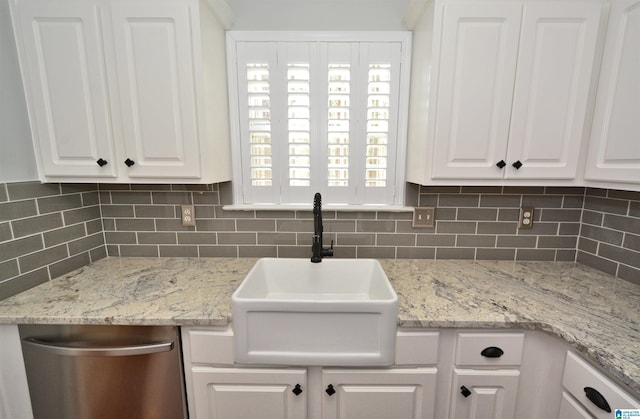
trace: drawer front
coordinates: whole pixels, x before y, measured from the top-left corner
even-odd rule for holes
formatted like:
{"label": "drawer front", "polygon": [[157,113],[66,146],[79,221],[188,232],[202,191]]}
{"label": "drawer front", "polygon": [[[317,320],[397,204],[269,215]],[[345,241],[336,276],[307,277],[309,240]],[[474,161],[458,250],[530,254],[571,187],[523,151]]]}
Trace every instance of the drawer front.
{"label": "drawer front", "polygon": [[568,394],[565,392],[563,392],[562,397],[560,408],[560,412],[558,417],[562,419],[593,419],[593,416],[588,413],[583,407]]}
{"label": "drawer front", "polygon": [[229,329],[209,330],[208,329],[188,329],[189,349],[192,363],[201,363],[231,365],[234,364],[233,335],[233,331]]}
{"label": "drawer front", "polygon": [[521,364],[524,341],[524,333],[469,333],[463,332],[458,334],[456,349],[456,365],[461,366],[516,366]]}
{"label": "drawer front", "polygon": [[[563,385],[568,392],[590,412],[596,418],[601,419],[612,419],[615,409],[623,409],[640,408],[640,402],[634,399],[619,388],[610,380],[575,354],[568,352],[566,360],[565,369],[563,377]],[[586,395],[585,388],[588,387],[597,390],[604,398],[607,402],[611,410],[611,414],[595,405]]]}
{"label": "drawer front", "polygon": [[396,365],[433,365],[437,364],[438,360],[439,336],[439,332],[426,332],[398,331],[396,341]]}

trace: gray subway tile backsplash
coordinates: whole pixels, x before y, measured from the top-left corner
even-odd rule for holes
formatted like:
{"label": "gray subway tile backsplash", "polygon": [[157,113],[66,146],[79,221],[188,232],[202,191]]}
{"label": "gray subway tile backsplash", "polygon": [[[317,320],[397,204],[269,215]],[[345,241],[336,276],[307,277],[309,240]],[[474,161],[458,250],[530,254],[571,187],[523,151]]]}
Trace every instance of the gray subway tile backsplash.
{"label": "gray subway tile backsplash", "polygon": [[60,212],[15,220],[11,222],[13,233],[16,238],[30,235],[45,231],[52,230],[63,226],[62,214]]}
{"label": "gray subway tile backsplash", "polygon": [[15,277],[19,275],[19,268],[18,264],[17,259],[12,259],[4,262],[0,262],[0,281],[2,281]]}
{"label": "gray subway tile backsplash", "polygon": [[8,222],[3,222],[5,223],[0,223],[0,243],[11,240],[13,238],[10,223]]}
{"label": "gray subway tile backsplash", "polygon": [[[113,256],[286,257],[309,257],[313,224],[312,211],[226,210],[222,206],[231,203],[231,184],[195,185],[40,184],[35,181],[0,185],[0,299],[107,255]],[[592,188],[556,187],[477,187],[408,185],[408,204],[436,207],[436,228],[412,228],[412,212],[351,212],[330,210],[324,212],[325,244],[335,240],[335,257],[526,260],[576,260],[627,280],[640,283],[640,193]],[[533,229],[518,229],[519,207],[531,205],[536,209]],[[195,204],[196,227],[182,227],[179,217],[181,204]]]}
{"label": "gray subway tile backsplash", "polygon": [[27,217],[34,216],[38,214],[37,207],[35,200],[26,200],[22,201],[8,202],[0,204],[0,221],[6,221],[21,218]]}
{"label": "gray subway tile backsplash", "polygon": [[50,231],[43,233],[44,241],[46,247],[50,247],[86,236],[87,232],[84,224],[77,224]]}
{"label": "gray subway tile backsplash", "polygon": [[16,201],[47,196],[61,195],[61,188],[60,184],[54,183],[50,184],[37,182],[17,182],[15,183],[7,183],[6,186],[8,191],[9,201]]}
{"label": "gray subway tile backsplash", "polygon": [[640,280],[637,278],[640,278],[640,269],[636,269],[622,264],[620,264],[617,271],[617,277],[640,285]]}
{"label": "gray subway tile backsplash", "polygon": [[625,236],[623,247],[632,250],[639,252],[640,252],[640,236],[626,233]]}
{"label": "gray subway tile backsplash", "polygon": [[611,199],[603,197],[586,196],[584,203],[584,209],[587,209],[602,212],[616,214],[620,214],[624,215],[627,214],[628,206],[629,205],[628,201],[624,200]]}
{"label": "gray subway tile backsplash", "polygon": [[[100,259],[106,256],[103,252],[99,255],[93,252],[93,259],[89,252],[84,252],[59,261],[49,265],[49,271],[51,278],[55,278],[71,271],[82,267],[88,265],[92,261]],[[105,248],[102,245],[101,248]]]}
{"label": "gray subway tile backsplash", "polygon": [[640,218],[634,218],[626,216],[622,216],[609,214],[605,214],[603,224],[604,227],[632,233],[635,234],[640,234]]}
{"label": "gray subway tile backsplash", "polygon": [[43,240],[41,235],[35,235],[0,243],[0,262],[7,260],[14,259],[27,254],[43,249]]}
{"label": "gray subway tile backsplash", "polygon": [[97,184],[42,184],[38,182],[17,182],[5,184],[0,182],[0,240],[0,299],[13,295],[103,257],[106,255]]}
{"label": "gray subway tile backsplash", "polygon": [[75,194],[71,195],[64,195],[41,198],[37,199],[38,208],[40,214],[44,214],[54,212],[58,212],[75,208],[79,208],[83,206],[82,199],[80,194]]}

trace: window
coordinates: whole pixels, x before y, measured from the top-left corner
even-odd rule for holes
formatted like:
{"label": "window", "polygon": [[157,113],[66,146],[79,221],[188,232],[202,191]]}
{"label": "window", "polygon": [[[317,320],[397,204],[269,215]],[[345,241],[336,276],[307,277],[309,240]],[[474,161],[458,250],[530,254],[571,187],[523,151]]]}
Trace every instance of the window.
{"label": "window", "polygon": [[315,192],[323,193],[323,202],[331,204],[367,204],[402,205],[403,194],[410,39],[409,33],[388,32],[348,34],[338,37],[335,33],[239,32],[230,31],[228,35],[228,52],[234,175],[234,199],[236,204],[309,204]]}

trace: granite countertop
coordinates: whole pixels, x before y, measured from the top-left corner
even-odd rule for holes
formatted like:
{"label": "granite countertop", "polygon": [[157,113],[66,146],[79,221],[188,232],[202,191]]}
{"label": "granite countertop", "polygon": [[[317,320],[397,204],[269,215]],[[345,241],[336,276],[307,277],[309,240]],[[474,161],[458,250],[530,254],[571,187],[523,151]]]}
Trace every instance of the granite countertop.
{"label": "granite countertop", "polygon": [[[380,260],[399,297],[399,327],[426,328],[448,327],[537,329],[557,335],[629,388],[636,396],[640,395],[640,287],[579,264],[567,262],[516,262],[432,260]],[[257,260],[247,258],[107,258],[0,302],[0,323],[181,325],[226,326],[231,319],[231,295]]]}

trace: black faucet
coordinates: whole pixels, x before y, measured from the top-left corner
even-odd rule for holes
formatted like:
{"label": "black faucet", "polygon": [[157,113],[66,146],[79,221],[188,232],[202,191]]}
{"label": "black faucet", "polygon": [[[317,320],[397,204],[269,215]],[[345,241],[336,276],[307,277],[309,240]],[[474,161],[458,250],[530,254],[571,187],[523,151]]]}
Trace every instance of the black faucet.
{"label": "black faucet", "polygon": [[330,248],[323,248],[323,224],[322,220],[321,197],[321,193],[316,193],[314,197],[314,204],[313,208],[314,220],[314,233],[312,243],[312,253],[311,262],[318,263],[322,261],[322,257],[327,256],[333,256],[333,239]]}

